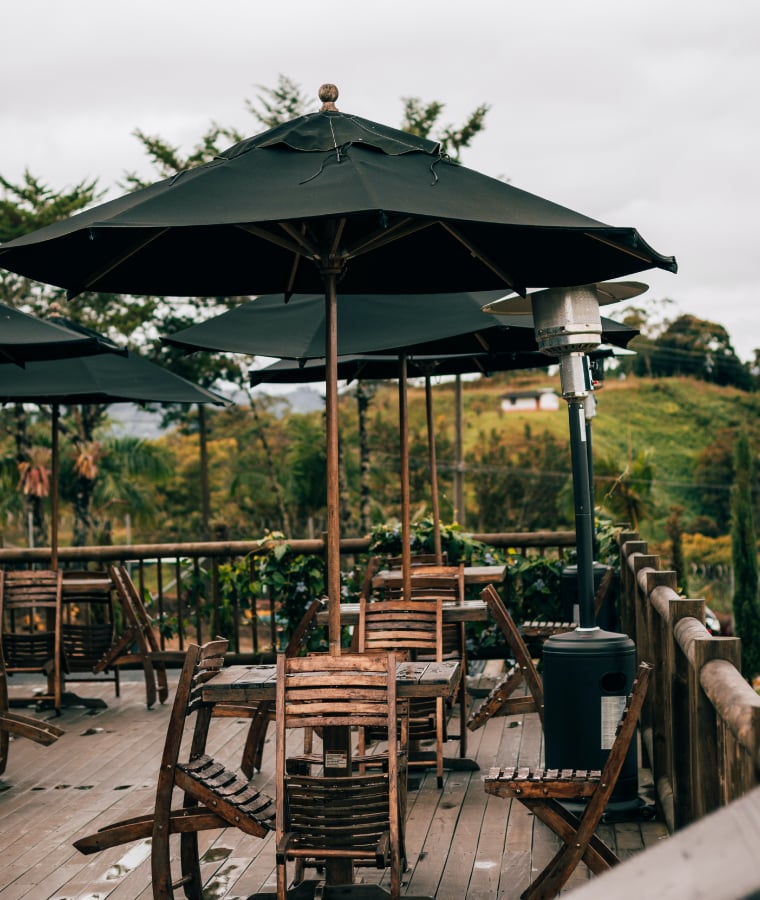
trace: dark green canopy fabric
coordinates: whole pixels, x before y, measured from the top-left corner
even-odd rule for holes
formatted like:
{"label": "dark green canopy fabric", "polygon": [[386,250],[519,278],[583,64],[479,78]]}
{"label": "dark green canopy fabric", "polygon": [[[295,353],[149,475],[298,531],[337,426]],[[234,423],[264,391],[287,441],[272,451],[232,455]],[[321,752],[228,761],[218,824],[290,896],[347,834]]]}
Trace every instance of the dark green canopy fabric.
{"label": "dark green canopy fabric", "polygon": [[613,227],[443,158],[438,144],[347,114],[329,110],[301,117],[234,146],[214,160],[0,246],[0,266],[44,282],[66,287],[72,295],[87,290],[141,294],[204,296],[321,292],[326,269],[340,271],[339,291],[346,293],[376,293],[481,290],[578,285],[618,277],[655,267],[676,271],[676,261],[653,250],[633,227]]}
{"label": "dark green canopy fabric", "polygon": [[22,312],[16,308],[0,303],[0,363],[13,363],[22,366],[29,362],[106,352],[117,349],[110,341],[98,335],[82,333],[57,322],[44,320]]}
{"label": "dark green canopy fabric", "polygon": [[[540,369],[557,364],[557,359],[535,350],[456,355],[408,356],[406,360],[408,378],[433,377],[447,375],[480,374],[487,376],[500,372],[531,368]],[[252,387],[270,383],[279,384],[298,384],[325,381],[325,365],[323,360],[314,359],[296,362],[286,359],[281,359],[265,367],[249,370],[249,382]],[[369,355],[342,356],[338,361],[338,379],[350,382],[356,380],[389,380],[399,378],[399,355]],[[615,356],[615,349],[608,345],[591,352],[588,356],[593,360]]]}
{"label": "dark green canopy fabric", "polygon": [[122,352],[59,360],[31,362],[23,369],[11,366],[0,367],[0,402],[17,402],[75,404],[128,402],[145,403],[179,403],[184,404],[207,403],[223,405],[229,402],[220,395],[198,386],[134,353]]}
{"label": "dark green canopy fabric", "polygon": [[[370,295],[338,295],[338,352],[341,356],[386,351],[394,353],[402,347],[417,355],[475,354],[537,350],[532,317],[528,315],[501,316],[482,313],[482,305],[504,296],[502,291],[449,294],[399,294],[376,298]],[[162,338],[163,342],[189,350],[215,350],[293,359],[316,359],[325,357],[325,307],[322,295],[296,295],[285,304],[280,294],[256,298],[214,318]],[[623,347],[639,332],[602,316],[603,341]],[[516,297],[515,308],[524,308],[525,302]]]}

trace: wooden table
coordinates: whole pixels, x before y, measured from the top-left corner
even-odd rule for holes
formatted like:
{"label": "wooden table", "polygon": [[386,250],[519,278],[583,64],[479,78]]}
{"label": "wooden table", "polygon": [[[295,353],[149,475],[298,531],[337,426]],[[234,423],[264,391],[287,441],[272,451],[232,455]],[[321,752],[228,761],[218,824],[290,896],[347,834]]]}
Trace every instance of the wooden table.
{"label": "wooden table", "polygon": [[[214,702],[241,702],[246,703],[264,700],[275,702],[276,693],[276,664],[262,665],[235,665],[224,668],[201,688],[203,700]],[[460,663],[455,660],[441,662],[403,662],[398,664],[396,673],[397,695],[401,697],[450,697],[458,681]]]}
{"label": "wooden table", "polygon": [[[464,566],[464,584],[494,584],[503,582],[506,570],[506,565],[485,565],[481,566]],[[403,578],[402,569],[386,569],[378,571],[373,577],[372,581],[373,587],[389,584],[401,583]],[[420,568],[420,573],[424,573],[424,567]],[[414,566],[411,571],[414,575]]]}

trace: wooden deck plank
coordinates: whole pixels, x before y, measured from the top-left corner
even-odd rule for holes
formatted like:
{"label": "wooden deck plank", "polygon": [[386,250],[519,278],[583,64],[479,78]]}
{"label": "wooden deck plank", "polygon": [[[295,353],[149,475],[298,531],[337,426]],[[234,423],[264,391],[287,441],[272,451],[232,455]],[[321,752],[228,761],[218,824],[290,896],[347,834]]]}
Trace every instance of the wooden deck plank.
{"label": "wooden deck plank", "polygon": [[[107,709],[70,708],[54,719],[67,733],[51,748],[17,740],[11,744],[8,767],[0,782],[0,896],[6,900],[147,900],[151,897],[148,841],[117,847],[92,856],[82,856],[71,846],[74,839],[112,821],[148,811],[152,807],[156,773],[169,711],[167,706],[146,710],[142,673],[124,673],[121,698],[114,698],[111,684],[81,687],[82,696],[105,698]],[[538,869],[553,843],[548,831],[521,806],[484,794],[481,776],[493,765],[536,765],[542,760],[543,738],[537,715],[495,718],[469,736],[468,754],[479,761],[480,771],[445,771],[444,789],[438,790],[434,773],[425,776],[418,789],[409,792],[407,832],[408,871],[403,876],[403,894],[426,894],[445,900],[467,896],[468,900],[515,900],[528,884],[531,868]],[[273,835],[259,841],[233,829],[201,833],[202,869],[208,893],[219,900],[246,897],[260,890],[274,891]],[[605,824],[623,855],[635,854],[642,847],[660,842],[666,832],[661,822]],[[240,759],[249,720],[231,717],[214,720],[209,746],[213,753],[232,762]],[[263,769],[255,778],[263,790],[273,793],[274,749],[272,737],[264,747]],[[360,871],[365,884],[381,883],[383,875],[371,867]],[[582,864],[564,892],[589,878]],[[454,741],[446,746],[446,756],[455,756],[459,748]],[[458,730],[457,708],[451,712],[452,732]],[[53,716],[33,710],[25,710],[41,720]],[[170,671],[171,694],[177,673]]]}

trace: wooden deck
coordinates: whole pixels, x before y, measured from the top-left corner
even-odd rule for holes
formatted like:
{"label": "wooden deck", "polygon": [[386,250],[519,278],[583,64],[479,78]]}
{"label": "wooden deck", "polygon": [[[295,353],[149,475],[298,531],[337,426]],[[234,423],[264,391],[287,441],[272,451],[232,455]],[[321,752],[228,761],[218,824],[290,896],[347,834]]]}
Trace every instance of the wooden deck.
{"label": "wooden deck", "polygon": [[[157,767],[169,712],[168,706],[147,710],[141,673],[124,673],[120,698],[115,698],[113,684],[71,684],[82,697],[104,699],[107,709],[68,708],[54,721],[67,732],[55,745],[45,748],[20,739],[11,743],[7,770],[0,780],[0,896],[5,900],[134,900],[151,897],[149,843],[145,841],[84,857],[71,846],[74,839],[102,825],[152,809]],[[437,789],[434,772],[426,776],[419,788],[410,792],[407,829],[408,870],[404,877],[404,893],[446,900],[514,900],[528,884],[531,871],[539,871],[557,848],[552,834],[520,805],[486,796],[481,777],[493,764],[537,765],[542,753],[542,735],[536,714],[491,719],[485,727],[469,735],[468,753],[478,761],[481,772],[446,771],[443,791]],[[201,833],[206,898],[245,898],[259,890],[275,890],[273,837],[258,841],[234,829]],[[602,825],[605,837],[623,858],[663,840],[668,835],[663,822],[633,819]],[[228,761],[240,758],[248,721],[222,717],[213,721],[210,751]],[[259,780],[263,789],[273,794],[274,755],[270,736]],[[563,893],[569,893],[590,876],[582,862]],[[651,804],[653,796],[646,769],[640,776],[640,791]],[[10,697],[29,693],[29,682],[10,681]],[[364,882],[377,881],[379,873],[370,868],[362,871]],[[451,741],[445,750],[454,757],[459,745]],[[54,714],[25,710],[41,719]],[[177,672],[171,672],[170,687],[175,684]],[[456,714],[451,728],[459,726]]]}

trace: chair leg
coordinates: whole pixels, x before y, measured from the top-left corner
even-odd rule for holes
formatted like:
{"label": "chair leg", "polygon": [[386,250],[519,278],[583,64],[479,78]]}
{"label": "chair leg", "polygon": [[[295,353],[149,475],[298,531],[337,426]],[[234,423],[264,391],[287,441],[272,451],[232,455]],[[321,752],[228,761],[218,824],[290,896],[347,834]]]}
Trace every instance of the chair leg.
{"label": "chair leg", "polygon": [[171,876],[170,851],[168,829],[164,827],[154,827],[152,839],[151,856],[152,883],[154,900],[174,900]]}
{"label": "chair leg", "polygon": [[277,894],[277,900],[287,900],[287,877],[286,864],[284,859],[278,859],[276,866]]}
{"label": "chair leg", "polygon": [[146,692],[146,705],[149,710],[155,705],[156,699],[156,679],[154,669],[152,662],[148,656],[144,654],[143,659],[143,664]]}
{"label": "chair leg", "polygon": [[444,708],[443,699],[439,697],[436,700],[436,762],[437,784],[439,789],[443,787],[443,754],[444,732],[444,716],[445,712]]}
{"label": "chair leg", "polygon": [[197,832],[182,833],[180,840],[181,869],[183,878],[183,889],[188,900],[202,900],[202,885],[199,855],[198,836]]}
{"label": "chair leg", "polygon": [[9,749],[9,732],[3,729],[0,729],[0,775],[2,775],[6,769]]}

